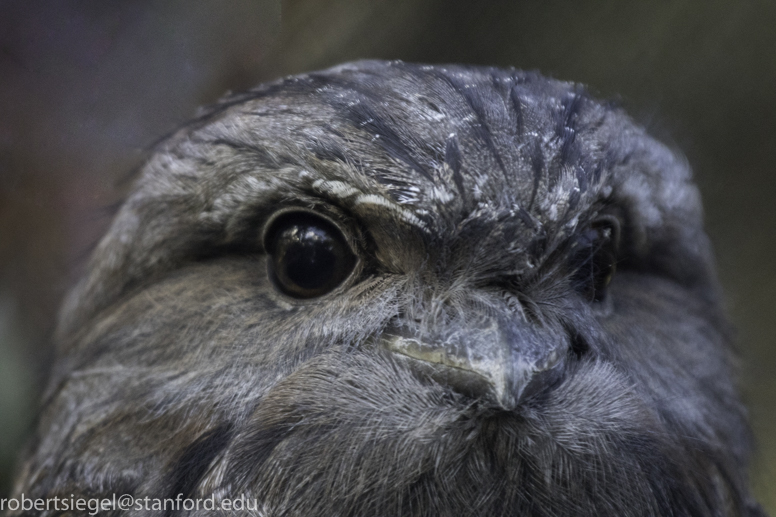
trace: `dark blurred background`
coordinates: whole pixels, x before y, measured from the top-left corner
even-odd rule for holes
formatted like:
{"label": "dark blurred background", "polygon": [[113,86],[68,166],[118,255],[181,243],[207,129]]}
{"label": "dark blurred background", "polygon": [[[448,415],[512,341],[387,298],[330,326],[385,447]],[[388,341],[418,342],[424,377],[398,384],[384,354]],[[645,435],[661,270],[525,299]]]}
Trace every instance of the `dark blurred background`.
{"label": "dark blurred background", "polygon": [[381,58],[428,62],[463,62],[535,69],[556,78],[587,83],[598,96],[619,99],[629,112],[656,135],[685,150],[705,199],[708,229],[717,250],[719,268],[742,355],[741,382],[759,445],[752,471],[756,490],[767,509],[776,516],[776,345],[776,243],[776,17],[776,2],[737,0],[612,1],[332,0],[232,0],[140,0],[131,2],[0,0],[0,497],[8,493],[13,462],[32,429],[35,409],[52,352],[48,342],[61,296],[78,274],[80,265],[109,222],[110,209],[127,189],[127,179],[153,141],[194,115],[197,106],[211,103],[229,90],[246,89],[262,81],[358,58]]}

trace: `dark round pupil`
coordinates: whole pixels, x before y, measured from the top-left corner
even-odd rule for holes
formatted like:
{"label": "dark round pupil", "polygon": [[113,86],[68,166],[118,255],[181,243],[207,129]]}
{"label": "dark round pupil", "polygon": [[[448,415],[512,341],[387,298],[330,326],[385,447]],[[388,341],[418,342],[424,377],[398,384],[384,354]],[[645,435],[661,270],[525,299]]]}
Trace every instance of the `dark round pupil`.
{"label": "dark round pupil", "polygon": [[299,298],[310,298],[320,296],[332,290],[346,279],[355,266],[356,258],[339,229],[327,220],[306,212],[294,212],[280,217],[273,223],[266,237],[265,245],[270,257],[270,276],[277,287],[286,294]]}
{"label": "dark round pupil", "polygon": [[336,244],[326,231],[321,228],[311,225],[297,224],[287,228],[278,235],[279,248],[275,255],[276,268],[279,274],[302,289],[315,290],[324,287],[330,280],[337,264]]}

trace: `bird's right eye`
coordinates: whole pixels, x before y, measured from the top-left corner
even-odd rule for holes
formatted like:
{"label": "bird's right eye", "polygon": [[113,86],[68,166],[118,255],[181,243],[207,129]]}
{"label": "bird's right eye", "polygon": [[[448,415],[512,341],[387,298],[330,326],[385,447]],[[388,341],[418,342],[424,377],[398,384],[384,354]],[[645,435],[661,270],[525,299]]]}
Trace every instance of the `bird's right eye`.
{"label": "bird's right eye", "polygon": [[571,259],[573,272],[572,277],[572,283],[576,290],[590,301],[595,301],[599,302],[605,299],[608,285],[616,269],[619,239],[619,223],[614,217],[602,217],[578,234],[573,245],[573,253]]}
{"label": "bird's right eye", "polygon": [[321,296],[333,290],[345,281],[354,269],[357,261],[355,255],[341,231],[327,219],[307,211],[293,211],[280,215],[270,222],[264,234],[264,246],[268,253],[268,274],[275,286],[282,292],[294,298],[307,299]]}

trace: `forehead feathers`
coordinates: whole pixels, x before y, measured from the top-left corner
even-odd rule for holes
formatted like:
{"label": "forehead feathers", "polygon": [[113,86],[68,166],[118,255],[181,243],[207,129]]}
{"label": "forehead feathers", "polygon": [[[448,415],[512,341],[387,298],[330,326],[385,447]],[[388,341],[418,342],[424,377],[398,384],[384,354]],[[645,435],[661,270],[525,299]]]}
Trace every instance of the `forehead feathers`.
{"label": "forehead feathers", "polygon": [[[463,220],[478,211],[513,210],[522,221],[548,225],[562,224],[583,206],[600,196],[606,173],[620,157],[609,145],[610,135],[601,129],[615,113],[590,99],[581,87],[547,80],[535,74],[494,69],[420,66],[397,63],[366,62],[288,79],[254,91],[254,96],[216,124],[235,124],[250,131],[239,140],[261,139],[271,132],[275,149],[285,153],[290,162],[335,162],[346,167],[317,166],[311,173],[321,179],[338,181],[382,195],[416,214],[427,226],[441,229],[443,220]],[[258,108],[249,114],[263,117],[252,124],[244,118],[251,108]]]}

